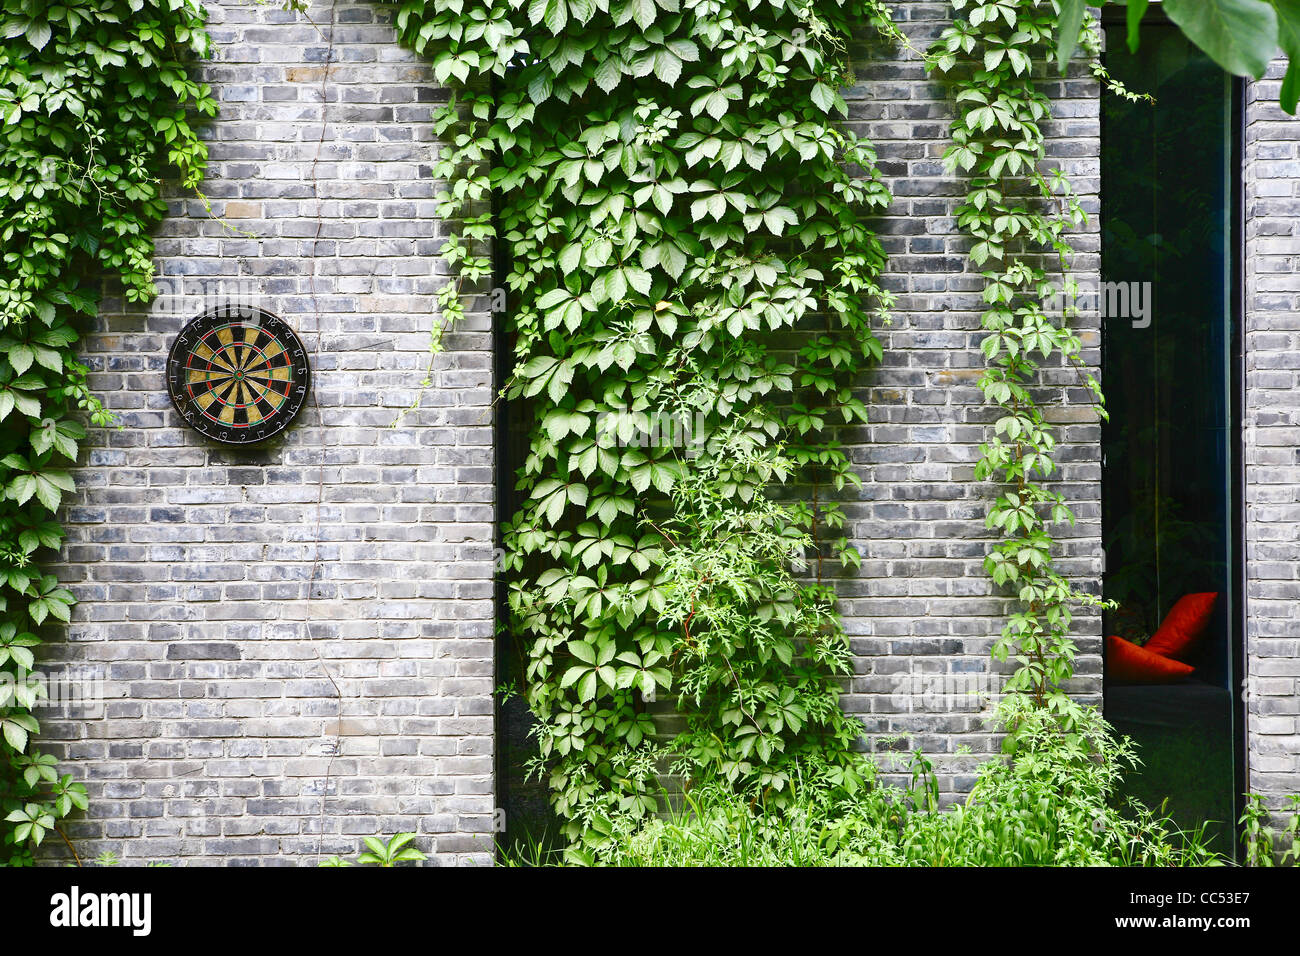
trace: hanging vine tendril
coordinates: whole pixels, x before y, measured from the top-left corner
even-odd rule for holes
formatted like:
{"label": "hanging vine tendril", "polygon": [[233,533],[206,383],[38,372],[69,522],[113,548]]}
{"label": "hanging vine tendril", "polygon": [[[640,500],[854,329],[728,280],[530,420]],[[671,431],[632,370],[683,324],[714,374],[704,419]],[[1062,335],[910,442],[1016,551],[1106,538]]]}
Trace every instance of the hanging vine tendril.
{"label": "hanging vine tendril", "polygon": [[166,213],[160,180],[172,174],[189,190],[201,183],[207,154],[195,131],[196,121],[217,111],[210,89],[187,74],[193,57],[208,53],[203,11],[194,0],[109,0],[48,6],[5,0],[4,40],[0,42],[0,106],[6,125],[0,152],[0,486],[0,665],[7,679],[0,683],[0,859],[20,865],[74,808],[87,807],[86,790],[31,743],[40,727],[33,712],[46,687],[33,672],[44,626],[69,620],[74,596],[40,566],[64,539],[55,513],[75,488],[71,470],[86,434],[83,422],[106,426],[112,418],[86,387],[87,367],[77,359],[82,317],[96,314],[101,276],[116,276],[128,302],[144,303],[154,295],[151,229]]}
{"label": "hanging vine tendril", "polygon": [[[931,48],[929,68],[951,80],[955,110],[946,165],[968,176],[968,192],[956,210],[957,222],[973,241],[969,255],[983,276],[982,350],[988,363],[979,383],[986,401],[998,411],[990,439],[981,446],[976,479],[997,481],[1002,487],[989,509],[986,525],[999,536],[984,563],[995,583],[1014,589],[1020,605],[1009,617],[993,652],[996,659],[1016,664],[1004,688],[1058,714],[1067,728],[1077,723],[1078,706],[1066,692],[1078,649],[1070,633],[1075,606],[1099,607],[1101,599],[1072,585],[1056,568],[1051,525],[1075,520],[1063,496],[1046,484],[1055,470],[1056,439],[1032,390],[1045,363],[1065,363],[1078,369],[1081,383],[1093,394],[1099,414],[1105,414],[1100,385],[1081,359],[1082,343],[1068,322],[1076,315],[1077,283],[1055,284],[1042,261],[1055,255],[1064,274],[1072,251],[1067,234],[1085,223],[1084,211],[1059,167],[1044,176],[1045,142],[1042,124],[1050,118],[1050,101],[1034,79],[1034,65],[1044,63],[1057,29],[1057,11],[1051,0],[951,0],[958,15]],[[1064,319],[1058,322],[1044,308],[1053,297],[1064,302]],[[1084,47],[1095,58],[1098,42],[1092,21],[1084,35]],[[1005,747],[1015,748],[1014,726]]]}

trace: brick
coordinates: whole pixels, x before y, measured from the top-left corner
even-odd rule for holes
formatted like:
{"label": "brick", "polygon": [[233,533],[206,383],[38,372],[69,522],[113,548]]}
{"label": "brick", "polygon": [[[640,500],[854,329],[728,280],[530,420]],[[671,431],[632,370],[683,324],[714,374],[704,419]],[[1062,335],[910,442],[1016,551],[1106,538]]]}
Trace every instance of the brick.
{"label": "brick", "polygon": [[[1246,466],[1247,734],[1248,790],[1262,794],[1270,806],[1281,809],[1283,795],[1300,792],[1300,742],[1296,714],[1300,712],[1300,617],[1296,612],[1300,591],[1300,548],[1294,544],[1296,526],[1300,523],[1300,458],[1295,453],[1300,433],[1292,424],[1300,375],[1294,314],[1300,287],[1295,261],[1300,205],[1296,200],[1297,146],[1300,142],[1300,122],[1277,111],[1277,85],[1255,82],[1248,85],[1245,134],[1246,165],[1243,174],[1247,215],[1245,231],[1246,305],[1245,327],[1246,383],[1243,436]],[[1286,63],[1280,57],[1271,64],[1270,75],[1277,76]]]}
{"label": "brick", "polygon": [[[108,668],[107,723],[45,716],[45,743],[90,790],[91,808],[73,830],[83,857],[111,848],[127,862],[157,859],[186,863],[313,863],[319,853],[356,854],[362,834],[431,833],[436,819],[478,834],[479,819],[459,814],[465,793],[492,812],[491,641],[471,640],[492,633],[491,560],[494,532],[490,335],[449,334],[423,408],[388,427],[418,393],[443,265],[437,256],[443,225],[410,187],[438,154],[430,114],[436,99],[429,65],[396,44],[389,7],[339,3],[332,64],[314,25],[276,9],[220,0],[207,4],[218,53],[200,68],[222,105],[206,133],[212,157],[204,191],[239,232],[219,223],[174,183],[157,242],[157,270],[166,293],[150,310],[126,309],[111,287],[84,346],[92,383],[127,428],[92,431],[78,469],[78,494],[67,510],[69,536],[59,573],[80,597],[61,655],[68,663]],[[290,321],[312,354],[315,399],[289,431],[262,449],[221,449],[182,426],[167,400],[162,373],[171,338],[186,320],[223,298],[256,304]],[[367,755],[334,759],[338,713],[364,712],[382,700],[392,716],[360,718],[379,739],[344,738]],[[482,860],[482,850],[420,838],[441,865]],[[359,682],[348,678],[350,666],[370,660],[411,664]],[[480,513],[426,513],[408,500],[477,503]],[[483,557],[468,562],[443,545],[426,551],[424,541],[481,543]],[[460,722],[400,725],[401,716],[423,712]],[[415,793],[415,781],[441,781],[398,807],[386,793]],[[328,32],[331,5],[317,2],[310,16]],[[471,313],[466,328],[490,330],[490,316]],[[438,594],[412,585],[447,583]],[[327,103],[318,95],[328,68]],[[304,602],[306,580],[320,582]]]}
{"label": "brick", "polygon": [[[158,275],[180,294],[172,309],[128,310],[112,288],[84,346],[92,385],[127,428],[92,431],[80,465],[61,577],[81,598],[59,659],[106,669],[110,690],[103,722],[46,717],[44,742],[91,791],[92,811],[71,826],[84,857],[110,848],[124,859],[271,865],[355,852],[360,836],[414,830],[438,864],[485,862],[493,800],[493,364],[487,296],[473,299],[465,325],[449,334],[420,409],[389,427],[419,392],[448,225],[436,221],[429,170],[438,153],[429,110],[447,94],[434,86],[429,65],[396,44],[387,6],[313,3],[312,20],[335,34],[333,53],[307,21],[276,9],[220,0],[208,4],[218,56],[202,68],[223,106],[208,132],[212,162],[204,188],[226,225],[174,185],[158,240]],[[991,539],[983,520],[993,487],[973,485],[972,469],[990,417],[978,390],[980,282],[953,214],[965,185],[942,171],[949,93],[925,76],[914,53],[855,46],[859,80],[846,94],[850,125],[875,141],[895,203],[873,223],[892,257],[882,284],[898,293],[883,364],[860,383],[871,423],[840,435],[865,484],[845,500],[846,533],[863,551],[863,568],[838,580],[856,671],[843,705],[864,723],[864,746],[885,754],[918,745],[932,756],[945,803],[973,785],[976,761],[998,749],[965,690],[995,690],[1005,671],[987,658],[1013,603],[991,585],[981,565]],[[1247,111],[1246,463],[1250,786],[1274,802],[1300,789],[1300,549],[1294,529],[1300,524],[1300,227],[1300,126],[1276,108],[1278,60],[1267,83],[1250,84]],[[216,448],[181,426],[163,391],[162,371],[170,339],[207,296],[247,297],[295,325],[313,357],[315,399],[290,431],[261,450]],[[1081,521],[1061,539],[1062,568],[1093,592],[1101,579],[1099,429],[1073,374],[1047,368],[1038,394],[1057,400],[1058,482]],[[1099,208],[1099,91],[1092,77],[1080,72],[1044,82],[1057,104],[1046,151],[1070,171],[1085,209]],[[1100,618],[1081,613],[1075,629],[1082,651],[1074,693],[1091,702],[1101,697]],[[894,11],[919,49],[949,16],[946,5],[905,0]],[[1099,278],[1097,217],[1077,239],[1076,278]],[[1090,366],[1099,362],[1097,315],[1076,321]],[[958,691],[927,697],[926,680]]]}

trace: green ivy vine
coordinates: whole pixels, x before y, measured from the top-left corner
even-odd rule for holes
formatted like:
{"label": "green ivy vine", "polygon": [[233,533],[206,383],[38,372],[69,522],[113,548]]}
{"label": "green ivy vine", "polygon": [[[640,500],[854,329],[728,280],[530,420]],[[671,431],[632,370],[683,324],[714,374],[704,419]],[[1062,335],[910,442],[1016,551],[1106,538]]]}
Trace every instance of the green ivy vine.
{"label": "green ivy vine", "polygon": [[[464,224],[444,252],[466,279],[486,276],[488,238],[504,241],[512,264],[507,282],[517,361],[506,395],[531,411],[530,447],[516,480],[527,500],[505,526],[511,628],[526,653],[526,698],[538,722],[538,772],[546,774],[569,837],[599,833],[606,811],[655,808],[659,774],[669,769],[690,781],[713,778],[779,803],[799,776],[851,791],[868,782],[871,767],[855,749],[861,726],[838,706],[841,679],[850,673],[848,646],[821,570],[826,560],[854,561],[832,493],[857,482],[834,428],[866,419],[852,383],[882,352],[870,324],[892,301],[877,281],[886,256],[863,218],[889,203],[870,145],[842,127],[849,36],[864,26],[895,37],[886,9],[875,1],[494,0],[475,3],[400,2],[396,20],[403,41],[432,58],[436,79],[457,90],[440,123],[451,145],[436,173],[450,182],[440,214]],[[652,710],[664,693],[676,694],[686,728],[670,740],[658,732]],[[460,314],[458,283],[447,290],[447,318]],[[807,486],[817,491],[809,503],[795,489]],[[497,223],[486,207],[496,192]]]}
{"label": "green ivy vine", "polygon": [[0,861],[20,865],[74,808],[86,808],[86,790],[31,744],[40,727],[34,712],[46,687],[35,671],[44,627],[69,620],[73,595],[41,566],[63,540],[55,512],[74,488],[71,471],[88,421],[97,427],[110,424],[110,416],[86,387],[87,367],[77,359],[82,317],[95,315],[103,275],[119,276],[127,301],[145,302],[154,294],[150,228],[166,214],[160,179],[171,172],[189,189],[200,184],[207,151],[194,132],[194,118],[217,111],[209,88],[187,75],[189,60],[208,51],[203,12],[195,0],[66,0],[54,6],[39,0],[4,0],[0,72],[0,388],[0,691]]}
{"label": "green ivy vine", "polygon": [[[1060,168],[1044,176],[1045,142],[1042,124],[1050,118],[1050,100],[1040,87],[1033,67],[1043,65],[1056,45],[1059,6],[1051,0],[950,0],[957,15],[932,46],[928,67],[951,81],[955,114],[945,161],[949,170],[965,173],[969,189],[955,211],[959,225],[971,239],[970,259],[983,273],[982,351],[988,363],[978,385],[997,415],[989,440],[981,445],[975,478],[997,481],[1002,487],[988,510],[987,525],[998,537],[984,563],[994,582],[1014,590],[1020,606],[1009,616],[993,652],[995,659],[1015,665],[1004,687],[1057,714],[1067,730],[1078,722],[1077,704],[1066,691],[1078,650],[1070,632],[1075,607],[1101,605],[1098,596],[1074,587],[1054,566],[1052,525],[1075,520],[1063,496],[1047,484],[1054,471],[1055,436],[1032,389],[1044,364],[1073,366],[1104,417],[1104,401],[1097,379],[1081,360],[1081,340],[1070,328],[1078,286],[1071,281],[1055,283],[1045,264],[1055,256],[1064,275],[1072,250],[1067,234],[1085,222],[1084,212]],[[1098,62],[1099,37],[1096,22],[1089,17],[1081,38],[1097,78],[1115,87]],[[1043,303],[1056,296],[1066,302],[1063,322],[1046,313]],[[1012,726],[1004,747],[1014,750],[1016,735]]]}

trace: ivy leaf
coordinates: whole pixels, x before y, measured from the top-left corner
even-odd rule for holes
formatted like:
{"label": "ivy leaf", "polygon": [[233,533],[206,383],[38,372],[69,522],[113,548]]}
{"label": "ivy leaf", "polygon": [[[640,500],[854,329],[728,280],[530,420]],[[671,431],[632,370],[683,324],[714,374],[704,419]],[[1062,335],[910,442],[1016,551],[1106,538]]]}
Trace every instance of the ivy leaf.
{"label": "ivy leaf", "polygon": [[642,30],[646,30],[654,23],[657,13],[656,5],[654,0],[623,0],[613,6],[616,26],[626,23],[629,18],[634,20]]}
{"label": "ivy leaf", "polygon": [[[544,321],[544,328],[549,331],[562,325],[570,331],[575,331],[582,323],[586,297],[572,293],[563,287],[550,290],[537,300],[537,307],[548,311]],[[596,299],[590,306],[598,305],[600,300]]]}
{"label": "ivy leaf", "polygon": [[21,414],[34,418],[40,415],[41,406],[39,398],[26,393],[44,388],[44,383],[35,375],[23,375],[0,387],[0,421],[16,408]]}
{"label": "ivy leaf", "polygon": [[1293,58],[1289,60],[1280,91],[1280,104],[1285,113],[1295,115],[1298,101],[1300,101],[1300,60]]}
{"label": "ivy leaf", "polygon": [[1128,0],[1126,12],[1126,39],[1130,53],[1137,53],[1139,47],[1141,22],[1149,5],[1149,0]]}
{"label": "ivy leaf", "polygon": [[7,348],[6,356],[16,372],[21,375],[30,369],[36,357],[36,350],[27,343],[15,343]]}
{"label": "ivy leaf", "polygon": [[528,362],[520,372],[520,376],[531,381],[523,388],[523,395],[530,398],[545,389],[552,401],[558,403],[567,391],[574,375],[574,366],[570,360],[561,361],[551,356],[538,356]]}
{"label": "ivy leaf", "polygon": [[730,140],[723,144],[718,155],[718,160],[726,171],[730,171],[737,167],[744,158],[744,143],[739,140]]}
{"label": "ivy leaf", "polygon": [[1283,51],[1288,59],[1288,66],[1284,77],[1280,96],[1281,106],[1286,113],[1294,115],[1300,98],[1300,0],[1275,0],[1275,8],[1278,20],[1279,40]]}
{"label": "ivy leaf", "polygon": [[1059,13],[1057,23],[1058,31],[1056,53],[1057,70],[1064,73],[1070,59],[1076,50],[1085,12],[1085,0],[1058,0]]}
{"label": "ivy leaf", "polygon": [[793,226],[798,226],[798,219],[794,211],[785,206],[774,206],[763,213],[762,218],[764,225],[775,235],[781,236],[786,225]]}
{"label": "ivy leaf", "polygon": [[824,83],[818,81],[811,90],[810,97],[815,105],[819,107],[823,112],[830,113],[836,106],[837,95],[831,87]]}
{"label": "ivy leaf", "polygon": [[574,242],[566,245],[561,251],[558,257],[557,262],[563,273],[567,275],[576,270],[581,262],[583,251],[580,243]]}
{"label": "ivy leaf", "polygon": [[679,279],[685,270],[688,260],[686,252],[670,240],[664,240],[654,247],[658,266],[674,280]]}
{"label": "ivy leaf", "polygon": [[568,435],[582,436],[586,433],[590,425],[590,420],[588,416],[579,412],[556,409],[546,413],[543,422],[543,428],[552,440],[558,442]]}
{"label": "ivy leaf", "polygon": [[593,77],[594,81],[601,90],[607,93],[611,92],[620,84],[623,74],[620,61],[612,56],[607,56],[597,61]]}
{"label": "ivy leaf", "polygon": [[584,641],[574,641],[567,643],[567,649],[579,663],[572,665],[565,673],[561,681],[561,687],[576,686],[581,700],[585,702],[595,699],[602,682],[612,690],[617,687],[617,673],[610,663],[613,659],[617,649],[613,641],[605,641],[597,645]]}
{"label": "ivy leaf", "polygon": [[25,36],[29,43],[37,50],[43,50],[51,38],[52,32],[48,23],[44,21],[31,21],[27,27]]}
{"label": "ivy leaf", "polygon": [[654,72],[659,79],[670,86],[674,86],[681,75],[683,65],[681,59],[668,49],[662,49],[655,54],[654,61]]}
{"label": "ivy leaf", "polygon": [[595,304],[599,305],[604,302],[617,303],[623,300],[627,291],[627,277],[622,269],[613,269],[604,272],[592,283],[591,294]]}
{"label": "ivy leaf", "polygon": [[25,503],[34,496],[44,506],[52,512],[57,510],[63,493],[72,493],[76,488],[70,475],[64,471],[44,471],[20,474],[11,481],[6,490],[7,496],[21,505]]}
{"label": "ivy leaf", "polygon": [[75,598],[69,590],[60,586],[56,577],[52,575],[43,575],[34,587],[34,593],[28,605],[28,614],[37,625],[42,624],[49,615],[65,623],[70,620],[71,607],[75,602]]}
{"label": "ivy leaf", "polygon": [[39,639],[30,633],[19,633],[13,623],[0,624],[0,666],[10,661],[30,672],[34,667],[35,662],[34,653],[29,649],[40,644]]}
{"label": "ivy leaf", "polygon": [[650,275],[644,270],[631,266],[626,266],[621,270],[628,285],[637,292],[643,295],[649,295],[651,290],[652,282]]}
{"label": "ivy leaf", "polygon": [[568,22],[568,7],[567,0],[549,0],[544,18],[547,27],[554,34],[558,35],[563,31]]}
{"label": "ivy leaf", "polygon": [[80,424],[72,421],[57,421],[46,419],[29,433],[33,449],[38,455],[43,454],[52,449],[69,459],[75,461],[77,454],[77,441],[85,436],[85,430]]}
{"label": "ivy leaf", "polygon": [[678,480],[683,476],[684,470],[680,463],[673,461],[657,462],[651,464],[651,481],[658,490],[665,494],[669,494]]}
{"label": "ivy leaf", "polygon": [[1263,0],[1164,0],[1162,8],[1172,21],[1180,27],[1187,37],[1227,72],[1240,76],[1262,77],[1279,42],[1278,14],[1274,7]]}
{"label": "ivy leaf", "polygon": [[[19,752],[25,751],[30,734],[39,732],[38,722],[30,714],[20,713],[12,713],[0,718],[0,725],[3,729],[3,737],[8,744]],[[5,819],[13,819],[12,814]]]}
{"label": "ivy leaf", "polygon": [[532,498],[539,501],[539,507],[551,525],[558,523],[569,503],[581,506],[586,504],[588,497],[588,491],[584,484],[566,483],[553,479],[542,483],[534,490]]}

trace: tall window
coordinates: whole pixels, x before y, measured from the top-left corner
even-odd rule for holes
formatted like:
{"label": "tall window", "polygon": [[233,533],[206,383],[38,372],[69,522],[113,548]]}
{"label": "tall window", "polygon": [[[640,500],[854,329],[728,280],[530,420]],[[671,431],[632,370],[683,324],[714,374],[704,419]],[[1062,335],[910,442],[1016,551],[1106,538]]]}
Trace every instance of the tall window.
{"label": "tall window", "polygon": [[1233,456],[1234,320],[1232,81],[1170,25],[1154,21],[1143,26],[1139,52],[1130,56],[1122,23],[1107,29],[1107,66],[1130,89],[1155,95],[1155,104],[1104,96],[1102,124],[1102,238],[1103,382],[1111,418],[1103,430],[1103,519],[1106,560],[1104,594],[1119,605],[1106,619],[1106,715],[1139,744],[1144,767],[1132,780],[1133,795],[1153,802],[1169,796],[1175,817],[1185,827],[1216,820],[1220,850],[1230,852],[1235,793],[1236,607]]}

